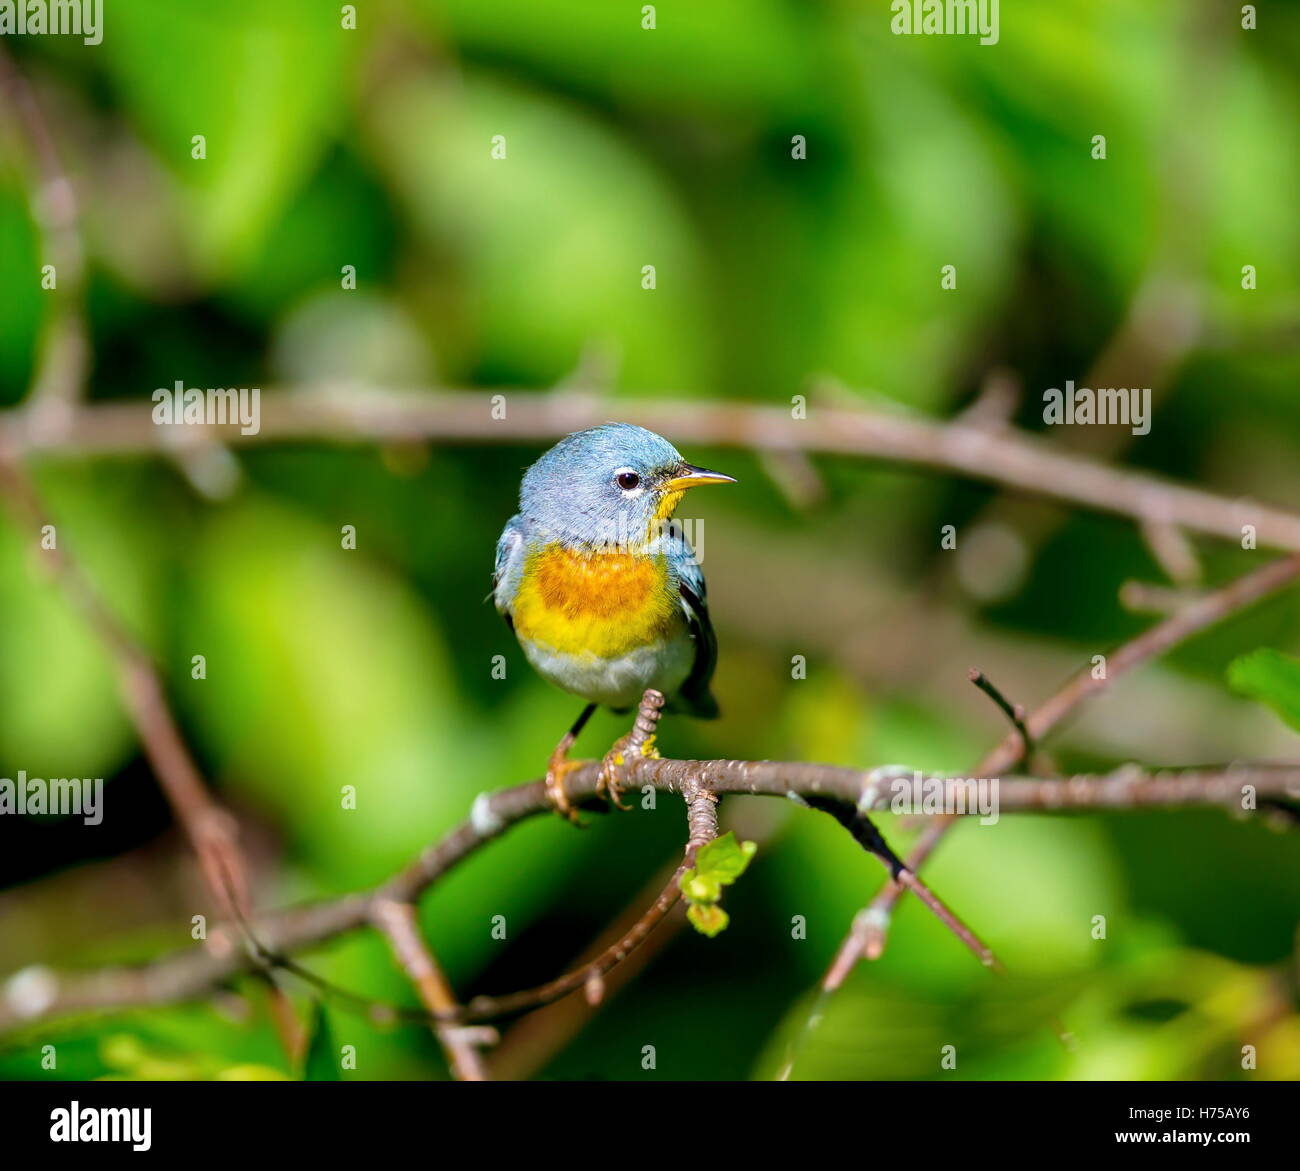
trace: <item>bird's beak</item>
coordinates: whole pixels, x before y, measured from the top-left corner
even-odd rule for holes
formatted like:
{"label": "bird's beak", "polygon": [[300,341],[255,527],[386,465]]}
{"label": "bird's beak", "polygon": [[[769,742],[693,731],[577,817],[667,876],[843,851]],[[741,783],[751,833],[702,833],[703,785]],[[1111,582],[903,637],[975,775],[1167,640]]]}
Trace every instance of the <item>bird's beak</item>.
{"label": "bird's beak", "polygon": [[733,483],[737,482],[733,477],[717,472],[690,465],[683,465],[678,474],[666,482],[663,486],[666,491],[680,491],[697,486],[711,484]]}

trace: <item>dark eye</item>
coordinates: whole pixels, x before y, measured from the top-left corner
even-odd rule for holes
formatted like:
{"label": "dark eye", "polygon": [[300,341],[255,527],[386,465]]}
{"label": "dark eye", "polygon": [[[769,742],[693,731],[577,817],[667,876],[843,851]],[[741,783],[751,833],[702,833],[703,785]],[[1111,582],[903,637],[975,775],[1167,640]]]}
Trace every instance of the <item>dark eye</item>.
{"label": "dark eye", "polygon": [[624,471],[616,474],[616,482],[621,489],[625,491],[630,491],[638,487],[640,483],[640,477],[635,471]]}

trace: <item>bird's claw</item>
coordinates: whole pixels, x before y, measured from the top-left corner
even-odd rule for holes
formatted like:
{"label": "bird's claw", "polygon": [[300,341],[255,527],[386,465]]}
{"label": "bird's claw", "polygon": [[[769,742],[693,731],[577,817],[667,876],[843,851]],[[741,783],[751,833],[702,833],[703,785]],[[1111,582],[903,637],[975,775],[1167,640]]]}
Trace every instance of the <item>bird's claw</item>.
{"label": "bird's claw", "polygon": [[545,776],[545,787],[548,801],[559,815],[576,825],[582,825],[577,810],[570,801],[564,788],[564,778],[569,772],[578,767],[582,762],[569,760],[564,752],[558,750],[551,757]]}
{"label": "bird's claw", "polygon": [[622,803],[620,799],[622,787],[619,781],[619,769],[626,764],[625,754],[632,750],[647,758],[658,758],[659,754],[654,745],[655,736],[646,737],[637,750],[631,733],[619,739],[603,757],[600,768],[596,792],[621,811],[631,811],[632,806]]}
{"label": "bird's claw", "polygon": [[618,770],[625,762],[621,744],[617,744],[602,758],[597,785],[597,793],[618,809],[628,811],[632,807],[620,801],[621,788],[618,778]]}

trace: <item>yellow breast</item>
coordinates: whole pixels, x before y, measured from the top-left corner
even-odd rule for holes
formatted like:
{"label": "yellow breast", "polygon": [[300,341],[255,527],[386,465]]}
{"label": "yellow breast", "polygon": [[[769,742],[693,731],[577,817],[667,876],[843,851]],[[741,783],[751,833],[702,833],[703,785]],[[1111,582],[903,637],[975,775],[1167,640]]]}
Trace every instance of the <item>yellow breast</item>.
{"label": "yellow breast", "polygon": [[616,657],[672,634],[679,609],[670,590],[665,557],[619,552],[582,553],[552,544],[528,554],[511,612],[515,630],[519,638],[546,645],[561,653]]}

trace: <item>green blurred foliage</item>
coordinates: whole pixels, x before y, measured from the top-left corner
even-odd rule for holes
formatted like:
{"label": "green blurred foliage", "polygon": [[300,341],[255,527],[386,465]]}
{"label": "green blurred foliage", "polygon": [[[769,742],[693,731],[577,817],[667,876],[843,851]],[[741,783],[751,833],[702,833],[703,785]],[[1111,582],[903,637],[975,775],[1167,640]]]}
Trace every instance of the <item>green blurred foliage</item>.
{"label": "green blurred foliage", "polygon": [[[42,306],[38,297],[6,297],[6,311],[0,315],[0,401],[7,403],[19,400],[27,390],[35,366],[35,343],[42,316]],[[29,283],[33,272],[37,271],[37,244],[17,174],[8,167],[0,166],[0,281],[5,289],[16,289]]]}
{"label": "green blurred foliage", "polygon": [[1300,730],[1300,659],[1266,648],[1261,648],[1249,654],[1236,659],[1229,665],[1228,680],[1234,690],[1262,701],[1274,709],[1292,728]]}
{"label": "green blurred foliage", "polygon": [[[112,33],[104,41],[107,66],[127,116],[177,179],[194,264],[201,274],[216,281],[241,270],[257,250],[317,162],[343,111],[339,100],[347,59],[354,42],[335,22],[322,21],[309,0],[231,0],[219,10],[169,5],[161,0],[133,0],[114,13]],[[203,166],[193,166],[196,134],[206,139]]]}
{"label": "green blurred foliage", "polygon": [[[796,393],[956,414],[995,367],[1022,380],[1021,425],[1041,430],[1040,390],[1092,372],[1141,305],[1191,311],[1196,336],[1168,370],[1151,358],[1177,330],[1161,314],[1112,370],[1152,379],[1157,410],[1150,436],[1050,436],[1233,497],[1300,500],[1294,318],[1300,304],[1295,13],[1269,10],[1269,30],[1244,34],[1232,8],[1173,0],[1070,0],[1004,9],[997,47],[952,37],[891,37],[883,7],[770,0],[658,3],[655,30],[641,28],[641,6],[524,0],[417,0],[361,9],[355,32],[309,0],[231,0],[217,8],[115,0],[100,49],[38,37],[7,45],[54,114],[59,150],[81,198],[94,398],[144,403],[157,386],[358,384],[536,389],[603,377],[608,394],[735,398],[786,406]],[[164,666],[169,692],[206,775],[256,831],[264,906],[375,884],[466,815],[476,794],[535,776],[578,706],[534,677],[486,597],[494,543],[537,448],[289,445],[240,449],[230,491],[199,492],[176,460],[37,461],[60,541]],[[583,1078],[771,1077],[795,1046],[794,1077],[1300,1077],[1293,966],[1300,874],[1294,838],[1211,811],[1059,818],[1016,816],[955,831],[927,873],[932,886],[994,946],[1013,974],[995,981],[913,900],[900,905],[885,957],[858,970],[807,1037],[808,993],[882,874],[829,817],[737,801],[737,838],[761,841],[745,879],[725,890],[729,928],[712,939],[686,930],[538,1075]],[[690,458],[735,472],[742,484],[699,505],[720,655],[717,724],[665,723],[664,753],[967,770],[1005,729],[964,679],[974,657],[1025,704],[1150,621],[1120,606],[1120,586],[1161,572],[1128,523],[1003,499],[993,489],[839,459],[818,459],[811,495],[783,487],[799,470],[670,434]],[[191,902],[90,859],[153,856],[164,821],[101,647],[42,571],[32,535],[0,517],[0,772],[109,777],[109,839],[54,825],[0,827],[12,911],[0,925],[2,968],[138,959],[190,945]],[[422,901],[421,922],[458,990],[500,992],[552,978],[681,851],[682,811],[666,796],[579,834],[553,819],[522,825],[455,870]],[[1294,752],[1294,736],[1224,682],[1230,662],[1259,646],[1300,651],[1295,596],[1279,597],[1195,638],[1048,747],[1061,769],[1175,765]],[[294,1077],[255,985],[249,998],[70,1022],[0,1050],[3,1077]],[[28,162],[10,134],[0,138],[0,403],[18,403],[33,382],[51,308]],[[354,1046],[359,1078],[446,1077],[427,1029],[377,1022],[343,1001],[321,1009],[294,987],[314,1040],[305,1075],[340,1074],[331,1051]],[[382,940],[358,933],[305,959],[323,977],[388,1002],[413,1002]],[[1207,581],[1226,581],[1267,555],[1200,542]],[[1232,669],[1239,690],[1290,710],[1258,658]],[[580,745],[595,755],[626,727],[602,713]],[[881,829],[900,851],[917,827],[885,815]],[[963,532],[956,555],[938,549],[941,524]],[[1258,1071],[1241,1070],[1240,1045],[1259,1049]],[[1242,265],[1258,267],[1258,290],[1241,289]]]}

